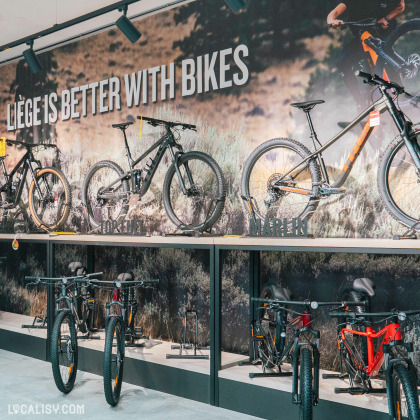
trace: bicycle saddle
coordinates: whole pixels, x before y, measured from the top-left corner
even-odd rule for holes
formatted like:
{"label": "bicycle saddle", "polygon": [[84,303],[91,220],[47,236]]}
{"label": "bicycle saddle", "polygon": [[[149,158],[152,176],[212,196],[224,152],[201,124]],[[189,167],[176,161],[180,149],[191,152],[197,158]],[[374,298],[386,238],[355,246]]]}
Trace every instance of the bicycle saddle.
{"label": "bicycle saddle", "polygon": [[113,128],[118,128],[124,130],[129,126],[133,124],[133,122],[123,122],[125,123],[113,124],[112,125]]}
{"label": "bicycle saddle", "polygon": [[376,286],[375,285],[373,281],[367,278],[359,278],[354,280],[353,285],[353,289],[356,291],[365,293],[369,296],[371,297],[375,296],[375,292],[374,290]]}
{"label": "bicycle saddle", "polygon": [[290,105],[297,108],[304,110],[302,111],[307,111],[312,109],[312,108],[318,104],[321,104],[325,102],[324,100],[311,100],[313,101],[309,101],[297,103],[291,103]]}
{"label": "bicycle saddle", "polygon": [[131,273],[123,273],[119,274],[117,278],[118,280],[123,282],[124,281],[132,281],[134,280],[134,276],[133,273],[129,272]]}
{"label": "bicycle saddle", "polygon": [[87,274],[87,270],[86,267],[83,266],[82,263],[78,262],[71,262],[68,267],[72,274],[76,274],[74,275],[79,276],[86,274]]}

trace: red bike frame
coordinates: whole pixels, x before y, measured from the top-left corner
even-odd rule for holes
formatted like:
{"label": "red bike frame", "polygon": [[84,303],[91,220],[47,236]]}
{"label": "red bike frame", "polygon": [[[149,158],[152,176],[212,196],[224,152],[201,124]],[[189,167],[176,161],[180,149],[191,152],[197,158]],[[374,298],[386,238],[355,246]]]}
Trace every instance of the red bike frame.
{"label": "red bike frame", "polygon": [[[369,377],[377,376],[384,360],[383,346],[393,341],[397,341],[403,339],[401,338],[400,323],[393,323],[386,326],[378,332],[375,332],[371,326],[366,326],[366,332],[357,331],[347,328],[343,328],[341,331],[341,338],[344,345],[345,345],[355,364],[359,370],[364,370]],[[367,344],[368,366],[366,367],[361,365],[354,356],[349,346],[346,342],[345,333],[347,332],[356,335],[365,336],[367,339]],[[383,337],[379,349],[375,355],[373,339]]]}

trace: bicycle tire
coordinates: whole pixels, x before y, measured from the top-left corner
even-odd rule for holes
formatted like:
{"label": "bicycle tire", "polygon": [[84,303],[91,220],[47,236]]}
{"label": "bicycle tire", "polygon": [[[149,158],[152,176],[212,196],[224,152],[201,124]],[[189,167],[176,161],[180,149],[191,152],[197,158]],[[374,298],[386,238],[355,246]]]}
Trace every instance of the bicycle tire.
{"label": "bicycle tire", "polygon": [[[389,69],[391,81],[399,82],[405,87],[407,92],[414,96],[414,98],[406,98],[401,97],[399,101],[401,106],[409,103],[418,102],[420,97],[420,48],[411,54],[406,51],[410,51],[414,40],[417,40],[414,45],[418,45],[418,37],[420,34],[420,19],[413,19],[398,26],[384,41],[383,48],[386,53],[391,54],[393,50],[397,55],[405,60],[406,68],[399,70],[393,69]],[[412,39],[409,38],[411,32]]]}
{"label": "bicycle tire", "polygon": [[[274,317],[266,311],[260,311],[260,320],[264,318],[268,318],[275,324],[274,329],[274,345],[276,349],[278,354],[281,355],[284,349],[285,341],[285,337],[282,337],[281,332],[282,332],[282,328],[278,321],[277,317],[273,313]],[[274,283],[268,282],[263,287],[260,293],[259,297],[263,299],[271,299],[286,300],[283,295],[279,289]],[[285,317],[284,322],[287,318],[287,315],[279,314],[279,317]],[[275,311],[269,311],[272,313]]]}
{"label": "bicycle tire", "polygon": [[[181,175],[185,175],[187,166],[192,174],[194,170],[193,186],[189,181],[184,180],[190,200],[185,200],[185,196],[179,186],[175,163],[171,165],[165,177],[163,188],[163,201],[165,209],[170,220],[181,230],[189,230],[206,231],[210,230],[219,219],[222,213],[225,204],[226,194],[226,187],[223,174],[217,162],[210,156],[197,150],[180,155],[177,162]],[[196,180],[199,175],[204,176],[214,174],[210,181],[204,178],[206,185],[206,189],[210,185],[212,194],[207,196],[208,192],[203,185],[196,185]],[[172,184],[173,179],[177,181],[177,184]],[[200,166],[199,162],[209,166]],[[201,207],[204,203],[208,208]],[[172,185],[173,191],[170,190]]]}
{"label": "bicycle tire", "polygon": [[[113,181],[124,175],[123,171],[119,165],[111,161],[101,161],[94,164],[89,170],[84,180],[82,188],[82,202],[85,207],[85,212],[89,218],[89,222],[93,228],[98,228],[101,221],[112,220],[118,221],[127,214],[129,207],[127,198],[109,200],[110,202],[114,201],[121,204],[121,209],[113,214],[101,219],[98,211],[95,215],[93,209],[101,208],[106,204],[101,202],[94,202],[95,197],[99,190],[96,186],[92,185],[95,181],[93,178],[95,174],[102,169],[109,169],[111,175],[105,173],[104,177],[106,178],[105,184],[101,187],[108,185]],[[121,180],[121,184],[117,184],[117,189],[122,189],[122,193],[128,193],[130,190],[130,186],[128,180]],[[113,173],[113,172],[115,172],[115,179]]]}
{"label": "bicycle tire", "polygon": [[[402,138],[398,135],[388,146],[382,155],[378,169],[377,182],[378,189],[383,203],[390,215],[396,220],[408,227],[410,227],[418,223],[420,219],[407,213],[415,210],[420,203],[420,196],[416,199],[420,192],[416,195],[412,194],[419,178],[416,173],[416,168]],[[420,141],[420,126],[416,124],[409,136],[412,140],[414,136],[418,145]],[[409,187],[405,194],[401,194],[399,190]],[[402,181],[404,179],[409,181]]]}
{"label": "bicycle tire", "polygon": [[[119,316],[113,316],[108,322],[106,327],[105,338],[103,373],[104,392],[107,403],[112,406],[116,406],[119,401],[123,377],[124,358],[125,350],[125,340],[124,323]],[[112,354],[114,337],[116,342],[116,358],[114,359]],[[115,362],[115,370],[113,368]]]}
{"label": "bicycle tire", "polygon": [[[77,335],[72,315],[67,311],[61,311],[57,316],[54,323],[51,335],[50,349],[51,353],[51,362],[54,380],[58,389],[64,393],[68,393],[73,389],[77,373],[78,359]],[[61,327],[66,321],[69,326],[69,341],[63,340],[63,337],[61,333]],[[68,378],[63,380],[63,375],[68,368]],[[66,348],[63,349],[63,342],[67,343]],[[66,365],[62,364],[65,362],[70,362]]]}
{"label": "bicycle tire", "polygon": [[[241,189],[243,197],[252,198],[254,211],[258,217],[264,220],[266,216],[283,220],[284,217],[290,220],[294,218],[309,219],[319,204],[319,198],[311,197],[303,199],[303,204],[307,203],[303,210],[296,212],[299,214],[289,213],[280,209],[280,205],[274,207],[266,203],[265,197],[272,199],[276,199],[275,204],[281,198],[288,197],[294,194],[281,192],[277,194],[273,192],[271,186],[279,175],[277,164],[279,159],[273,155],[273,150],[278,149],[286,150],[286,149],[295,153],[303,159],[312,153],[304,145],[292,139],[284,138],[278,138],[269,140],[257,147],[248,158],[244,165],[241,180]],[[320,169],[315,159],[311,159],[307,166],[311,181],[310,186],[308,182],[304,183],[305,189],[312,189],[314,184],[319,183],[321,179]],[[254,169],[258,161],[261,157],[270,152],[272,156],[268,155],[263,159],[275,166],[270,169],[266,162],[261,162],[261,169]],[[295,165],[296,160],[292,165],[284,170],[285,173]],[[261,202],[257,201],[256,195],[261,196]],[[266,213],[261,210],[264,206],[268,209]],[[250,179],[254,170],[255,180]],[[250,183],[258,185],[250,187]],[[279,210],[272,210],[277,207]],[[293,196],[303,196],[296,194]]]}
{"label": "bicycle tire", "polygon": [[299,406],[299,420],[312,420],[313,416],[313,379],[312,370],[313,364],[312,357],[312,353],[311,349],[305,347],[300,350],[299,377],[300,405]]}
{"label": "bicycle tire", "polygon": [[[49,211],[45,211],[45,201],[42,205],[42,212],[39,211],[38,205],[40,202],[39,197],[37,201],[38,190],[35,187],[35,182],[33,179],[30,185],[28,193],[28,200],[30,213],[33,220],[38,227],[48,231],[52,231],[62,227],[67,220],[71,210],[72,200],[71,188],[67,179],[62,172],[62,171],[56,168],[49,167],[38,170],[35,176],[41,191],[43,184],[40,179],[43,178],[44,182],[48,182],[48,188],[50,188],[50,196],[48,200],[50,205]],[[61,191],[58,186],[60,184],[53,182],[58,178],[61,182],[63,190]],[[54,219],[54,221],[46,220],[47,215],[51,215]],[[52,215],[57,212],[56,208],[60,210],[60,214],[56,217]],[[47,180],[48,175],[51,175],[51,179]]]}
{"label": "bicycle tire", "polygon": [[391,378],[392,383],[387,385],[388,401],[390,412],[392,407],[396,416],[394,417],[398,420],[406,419],[413,420],[420,420],[419,400],[417,390],[417,378],[413,371],[409,369],[402,363],[396,363],[394,367]]}
{"label": "bicycle tire", "polygon": [[[360,302],[364,301],[364,294],[350,288],[345,290],[344,290],[341,296],[341,301],[346,302]],[[357,339],[360,340],[361,355],[363,362],[366,367],[368,364],[368,359],[367,338],[363,336],[357,336]],[[356,306],[349,309],[353,312],[362,313],[366,313],[366,306]],[[363,326],[351,326],[352,329],[358,330],[362,332],[366,332],[366,328]],[[344,316],[343,319],[339,319],[339,324],[347,322]],[[348,375],[352,374],[348,369]]]}

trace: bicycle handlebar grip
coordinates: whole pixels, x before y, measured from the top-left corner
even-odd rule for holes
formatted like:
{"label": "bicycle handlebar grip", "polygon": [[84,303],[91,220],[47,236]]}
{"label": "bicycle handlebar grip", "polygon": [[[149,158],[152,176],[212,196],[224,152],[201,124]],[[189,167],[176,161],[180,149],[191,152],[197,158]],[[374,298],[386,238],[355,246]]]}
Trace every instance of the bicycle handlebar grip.
{"label": "bicycle handlebar grip", "polygon": [[152,279],[148,280],[144,280],[143,283],[158,283],[161,281],[158,279]]}
{"label": "bicycle handlebar grip", "polygon": [[31,281],[36,281],[40,279],[40,277],[30,276],[26,276],[25,275],[24,280]]}
{"label": "bicycle handlebar grip", "polygon": [[370,74],[359,70],[358,69],[355,73],[356,76],[367,79],[369,81],[371,81],[373,78],[374,77]]}
{"label": "bicycle handlebar grip", "polygon": [[103,275],[103,272],[99,272],[95,273],[88,274],[85,276],[89,278],[94,277],[99,277]]}

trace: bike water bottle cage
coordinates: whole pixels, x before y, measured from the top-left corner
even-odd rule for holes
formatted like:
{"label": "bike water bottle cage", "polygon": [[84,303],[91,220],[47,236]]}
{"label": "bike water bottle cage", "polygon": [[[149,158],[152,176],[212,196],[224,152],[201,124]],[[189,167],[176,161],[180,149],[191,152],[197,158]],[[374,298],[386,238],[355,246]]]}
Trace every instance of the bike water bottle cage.
{"label": "bike water bottle cage", "polygon": [[77,276],[81,276],[87,274],[87,270],[86,267],[83,266],[81,262],[71,262],[68,267],[71,273],[76,275]]}
{"label": "bike water bottle cage", "polygon": [[291,103],[290,106],[298,108],[306,112],[312,110],[317,104],[321,104],[326,102],[323,100],[311,100],[313,101],[308,101],[297,103]]}
{"label": "bike water bottle cage", "polygon": [[374,290],[376,286],[375,285],[373,281],[367,278],[359,278],[354,280],[353,285],[353,289],[358,292],[362,292],[367,294],[370,298],[371,297],[375,296],[375,292]]}
{"label": "bike water bottle cage", "polygon": [[123,122],[125,123],[113,124],[112,123],[112,128],[118,128],[122,130],[124,130],[129,126],[133,124],[133,122]]}
{"label": "bike water bottle cage", "polygon": [[132,281],[134,280],[134,276],[133,273],[122,273],[118,275],[117,279],[122,282],[125,281]]}

